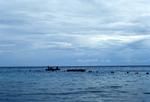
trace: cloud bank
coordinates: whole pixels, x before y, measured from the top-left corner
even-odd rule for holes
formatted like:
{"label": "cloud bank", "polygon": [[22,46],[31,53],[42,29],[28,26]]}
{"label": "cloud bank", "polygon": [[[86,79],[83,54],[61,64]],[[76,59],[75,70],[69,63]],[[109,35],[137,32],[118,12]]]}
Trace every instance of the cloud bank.
{"label": "cloud bank", "polygon": [[150,52],[149,54],[150,46],[150,18],[150,1],[144,0],[120,0],[116,1],[112,0],[75,0],[73,1],[67,0],[13,0],[9,1],[5,0],[1,0],[0,3],[0,55],[0,65],[49,65],[47,64],[54,65],[105,65],[128,64],[149,64],[150,58]]}

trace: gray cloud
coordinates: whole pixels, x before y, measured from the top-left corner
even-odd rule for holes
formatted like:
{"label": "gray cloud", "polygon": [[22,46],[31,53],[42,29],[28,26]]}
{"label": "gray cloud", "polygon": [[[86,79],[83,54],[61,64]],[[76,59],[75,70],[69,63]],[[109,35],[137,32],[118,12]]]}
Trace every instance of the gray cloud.
{"label": "gray cloud", "polygon": [[43,0],[45,1],[39,0],[12,0],[8,2],[7,0],[1,0],[0,5],[0,55],[3,61],[0,64],[5,64],[4,59],[11,64],[17,64],[14,60],[18,61],[22,64],[28,60],[30,64],[35,64],[34,60],[37,61],[36,59],[40,58],[41,64],[83,64],[81,63],[87,64],[91,62],[91,64],[130,64],[148,63],[150,54],[148,51],[150,48],[149,42],[150,38],[149,34],[150,21],[149,19],[150,15],[150,8],[149,6],[150,2],[146,0],[120,0],[116,1],[110,0],[76,0],[72,1],[68,0]]}

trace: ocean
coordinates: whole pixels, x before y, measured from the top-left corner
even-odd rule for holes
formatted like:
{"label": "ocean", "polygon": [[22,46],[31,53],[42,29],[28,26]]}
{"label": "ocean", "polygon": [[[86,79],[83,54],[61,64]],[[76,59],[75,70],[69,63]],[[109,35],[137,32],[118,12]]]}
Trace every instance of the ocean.
{"label": "ocean", "polygon": [[[84,66],[86,67],[82,67],[89,71],[85,72],[67,72],[64,70],[70,67],[62,67],[61,69],[62,71],[55,72],[51,72],[45,71],[45,67],[1,67],[0,70],[0,102],[150,102],[150,67],[137,67],[139,66],[133,67],[105,67],[99,67],[88,67]],[[75,68],[77,67],[73,67],[71,68]]]}

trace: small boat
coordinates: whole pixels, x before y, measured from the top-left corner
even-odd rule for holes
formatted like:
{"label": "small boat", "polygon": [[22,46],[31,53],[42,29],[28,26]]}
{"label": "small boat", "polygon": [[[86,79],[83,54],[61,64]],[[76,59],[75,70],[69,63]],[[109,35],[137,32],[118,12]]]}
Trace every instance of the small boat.
{"label": "small boat", "polygon": [[44,70],[49,71],[59,71],[60,69],[57,65],[56,67],[54,66],[48,66],[47,69]]}

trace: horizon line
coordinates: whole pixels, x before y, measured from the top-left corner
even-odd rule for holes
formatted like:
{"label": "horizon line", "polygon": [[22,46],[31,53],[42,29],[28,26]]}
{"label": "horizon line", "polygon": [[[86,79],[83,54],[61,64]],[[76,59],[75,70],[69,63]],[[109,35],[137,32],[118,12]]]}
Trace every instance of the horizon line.
{"label": "horizon line", "polygon": [[134,64],[136,65],[36,65],[38,66],[34,65],[20,65],[12,66],[14,65],[7,66],[3,65],[5,66],[0,66],[0,68],[5,67],[3,68],[9,67],[7,68],[16,67],[39,67],[37,68],[42,67],[49,67],[47,66],[56,67],[54,66],[63,67],[150,67],[150,63],[149,65],[138,65]]}

